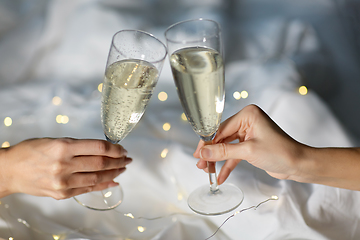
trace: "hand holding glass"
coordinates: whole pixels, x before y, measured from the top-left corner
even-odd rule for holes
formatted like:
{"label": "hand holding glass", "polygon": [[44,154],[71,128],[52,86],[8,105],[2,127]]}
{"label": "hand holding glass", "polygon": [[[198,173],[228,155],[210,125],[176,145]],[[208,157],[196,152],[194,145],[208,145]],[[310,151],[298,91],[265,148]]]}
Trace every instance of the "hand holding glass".
{"label": "hand holding glass", "polygon": [[[198,19],[181,22],[173,25],[168,28],[165,33],[170,59],[170,63],[179,98],[186,116],[193,129],[206,144],[211,144],[214,137],[220,124],[225,102],[224,83],[224,65],[222,51],[220,27],[218,23],[211,20]],[[243,194],[241,190],[232,184],[223,184],[219,187],[217,181],[215,163],[208,161],[210,187],[207,185],[199,188],[192,192],[188,199],[188,204],[191,209],[199,214],[210,215],[218,215],[231,211],[240,205],[243,199]]]}
{"label": "hand holding glass", "polygon": [[[124,30],[116,33],[113,37],[110,51],[108,57],[102,91],[101,110],[101,119],[104,132],[107,140],[112,143],[117,143],[124,139],[131,131],[139,121],[144,113],[155,87],[167,53],[165,45],[151,34],[136,30]],[[75,198],[82,205],[95,210],[108,210],[116,207],[122,202],[123,194],[120,185],[118,187],[106,189],[105,191],[89,193],[81,195]]]}

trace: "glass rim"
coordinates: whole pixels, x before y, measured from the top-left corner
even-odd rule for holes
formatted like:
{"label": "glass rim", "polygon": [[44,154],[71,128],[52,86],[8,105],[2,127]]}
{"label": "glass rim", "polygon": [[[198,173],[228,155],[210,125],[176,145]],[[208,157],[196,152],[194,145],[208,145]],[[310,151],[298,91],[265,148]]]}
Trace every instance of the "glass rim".
{"label": "glass rim", "polygon": [[148,36],[154,39],[158,42],[163,46],[165,51],[164,56],[159,59],[160,60],[149,61],[142,59],[137,59],[139,60],[146,61],[150,63],[157,63],[161,62],[166,58],[168,51],[166,45],[158,38],[152,34],[148,32],[142,30],[132,29],[123,29],[113,34],[112,40],[111,41],[111,45],[120,53],[124,56],[127,57],[127,55],[122,52],[114,43],[115,37],[119,34],[125,32],[135,32],[143,34]]}
{"label": "glass rim", "polygon": [[[185,20],[178,22],[175,23],[171,25],[166,29],[164,34],[166,39],[168,42],[177,43],[183,43],[183,41],[178,41],[171,39],[168,38],[167,33],[173,28],[181,24],[187,23],[190,22],[201,21],[210,22],[214,23],[217,27],[219,31],[219,35],[221,35],[221,28],[220,24],[216,21],[211,19],[201,18],[194,18],[196,19],[191,19]],[[194,43],[199,41],[197,40],[193,40],[189,41],[185,41],[188,43]]]}

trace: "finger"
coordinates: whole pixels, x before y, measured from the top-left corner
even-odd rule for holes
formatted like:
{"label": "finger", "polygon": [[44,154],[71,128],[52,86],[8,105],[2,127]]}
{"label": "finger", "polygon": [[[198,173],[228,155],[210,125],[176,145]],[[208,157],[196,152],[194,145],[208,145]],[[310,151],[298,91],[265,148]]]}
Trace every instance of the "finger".
{"label": "finger", "polygon": [[58,196],[53,198],[60,199],[64,199],[76,196],[82,194],[94,191],[99,191],[104,190],[108,188],[118,186],[119,184],[113,181],[109,181],[107,182],[101,183],[94,186],[84,187],[69,189],[63,193],[58,194],[56,195]]}
{"label": "finger", "polygon": [[235,134],[236,134],[239,128],[239,121],[237,121],[237,116],[238,118],[239,113],[237,113],[220,124],[219,128],[216,135],[214,139],[214,142],[218,142],[222,139],[226,138]]}
{"label": "finger", "polygon": [[233,170],[234,170],[237,165],[241,160],[237,159],[231,159],[227,160],[221,169],[219,174],[218,177],[218,184],[221,184],[225,182],[225,181]]}
{"label": "finger", "polygon": [[205,161],[201,159],[200,159],[197,164],[196,164],[199,169],[205,169],[207,166],[207,161]]}
{"label": "finger", "polygon": [[198,144],[197,148],[194,153],[193,156],[196,158],[200,158],[200,156],[199,152],[201,148],[205,145],[205,142],[202,140],[200,140]]}
{"label": "finger", "polygon": [[71,165],[72,171],[73,173],[78,172],[90,172],[107,170],[124,168],[127,165],[132,162],[132,158],[125,157],[117,158],[112,158],[101,156],[79,156],[74,158],[73,157],[73,161],[71,161],[72,167]]}
{"label": "finger", "polygon": [[228,143],[222,143],[204,146],[200,151],[200,155],[201,159],[208,161],[220,161],[230,159],[247,159],[247,156],[249,156],[252,148],[253,142],[253,140],[247,140],[249,141],[234,144]]}
{"label": "finger", "polygon": [[94,186],[102,183],[111,181],[126,170],[126,168],[120,168],[122,169],[110,170],[87,173],[75,173],[71,175],[68,181],[67,188],[71,189],[71,188],[92,187]]}
{"label": "finger", "polygon": [[71,144],[69,144],[69,153],[73,155],[73,156],[90,155],[101,155],[110,157],[115,158],[119,158],[127,155],[127,152],[121,145],[117,144],[113,144],[104,140],[88,139],[64,139],[64,141],[66,141]]}

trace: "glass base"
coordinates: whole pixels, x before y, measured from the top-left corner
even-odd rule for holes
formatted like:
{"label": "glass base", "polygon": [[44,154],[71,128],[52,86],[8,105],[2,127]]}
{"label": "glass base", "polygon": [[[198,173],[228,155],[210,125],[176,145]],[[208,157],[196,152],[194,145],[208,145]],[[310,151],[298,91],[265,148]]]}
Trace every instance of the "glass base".
{"label": "glass base", "polygon": [[206,215],[220,215],[231,211],[235,209],[242,203],[244,196],[243,192],[239,188],[234,185],[230,184],[223,184],[219,186],[219,190],[215,192],[211,192],[209,185],[202,186],[191,193],[188,199],[188,204],[191,209],[195,212],[199,214]]}
{"label": "glass base", "polygon": [[100,211],[104,211],[113,209],[120,205],[123,199],[123,193],[122,189],[120,185],[118,185],[118,186],[105,189],[106,190],[92,192],[79,195],[73,198],[79,203],[79,204],[90,209]]}

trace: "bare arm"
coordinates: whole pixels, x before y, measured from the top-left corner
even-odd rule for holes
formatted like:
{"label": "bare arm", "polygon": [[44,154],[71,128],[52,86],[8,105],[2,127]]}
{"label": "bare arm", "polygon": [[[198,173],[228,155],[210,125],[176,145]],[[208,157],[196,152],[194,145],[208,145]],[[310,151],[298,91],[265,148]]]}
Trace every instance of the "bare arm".
{"label": "bare arm", "polygon": [[[227,160],[221,170],[218,178],[220,184],[224,182],[232,171],[241,160],[245,160],[255,166],[264,170],[270,175],[279,179],[291,179],[299,182],[314,183],[356,190],[360,190],[360,148],[315,148],[307,146],[296,141],[289,136],[270,119],[268,115],[255,105],[250,105],[222,123],[212,145],[204,146],[204,142],[200,141],[194,156],[201,159],[196,166],[206,171],[206,161],[218,161]],[[229,143],[235,140],[239,140],[239,143]]]}
{"label": "bare arm", "polygon": [[56,139],[44,138],[39,139],[30,139],[22,142],[9,148],[0,149],[0,198],[13,193],[25,193],[38,196],[48,196],[58,199],[63,199],[91,191],[99,190],[118,185],[112,180],[125,170],[125,166],[133,160],[125,155],[128,153],[119,145],[114,145],[102,140],[83,140],[67,138]]}

